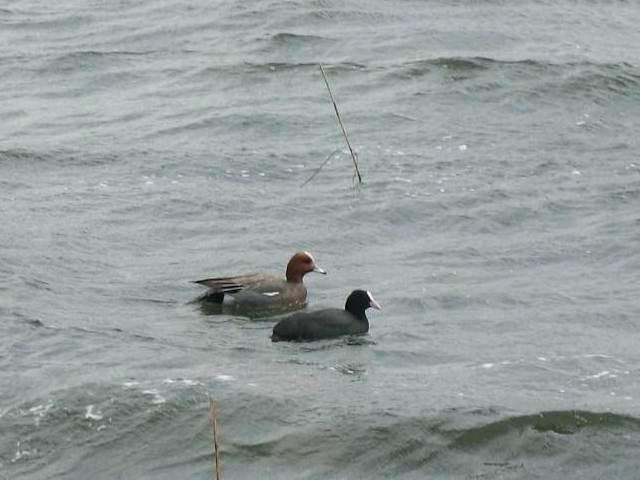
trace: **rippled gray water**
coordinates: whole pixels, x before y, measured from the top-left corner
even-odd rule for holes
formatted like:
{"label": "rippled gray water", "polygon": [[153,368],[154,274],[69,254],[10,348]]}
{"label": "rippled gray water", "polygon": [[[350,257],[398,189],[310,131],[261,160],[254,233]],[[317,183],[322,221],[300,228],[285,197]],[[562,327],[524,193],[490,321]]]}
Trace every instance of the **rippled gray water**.
{"label": "rippled gray water", "polygon": [[[99,2],[1,1],[0,7],[0,479],[88,478],[213,479],[207,397],[218,400],[224,479],[635,478],[640,467],[640,345],[638,291],[640,259],[640,62],[640,7],[635,2],[573,1],[397,1]],[[273,321],[205,315],[188,302],[202,291],[188,280],[258,270],[281,272],[291,253],[309,249],[330,275],[307,277],[309,308],[341,305],[352,288],[369,288],[385,309],[369,315],[373,327],[365,338],[291,344],[269,342]],[[365,184],[354,188],[351,166],[317,64],[324,65],[361,164]],[[302,184],[329,155],[332,161],[307,185]]]}

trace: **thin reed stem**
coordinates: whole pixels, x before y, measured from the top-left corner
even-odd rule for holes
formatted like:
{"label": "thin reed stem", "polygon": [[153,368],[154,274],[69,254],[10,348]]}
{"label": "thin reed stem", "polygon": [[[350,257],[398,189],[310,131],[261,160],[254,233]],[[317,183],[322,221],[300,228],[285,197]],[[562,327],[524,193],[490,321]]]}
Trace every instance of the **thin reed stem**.
{"label": "thin reed stem", "polygon": [[322,65],[319,65],[323,78],[331,99],[337,118],[338,122],[343,134],[352,157],[356,175],[360,184],[362,183],[362,178],[358,167],[357,158],[352,148],[349,140],[344,126],[339,113],[338,108],[331,90],[325,73]]}
{"label": "thin reed stem", "polygon": [[301,186],[304,186],[312,180],[321,170],[336,154],[341,152],[339,150],[335,150],[335,151],[328,155],[327,157],[324,161],[312,174]]}
{"label": "thin reed stem", "polygon": [[221,480],[221,478],[219,452],[217,419],[216,406],[214,401],[209,396],[209,418],[212,429],[213,437],[213,456],[215,464],[215,475],[216,480]]}

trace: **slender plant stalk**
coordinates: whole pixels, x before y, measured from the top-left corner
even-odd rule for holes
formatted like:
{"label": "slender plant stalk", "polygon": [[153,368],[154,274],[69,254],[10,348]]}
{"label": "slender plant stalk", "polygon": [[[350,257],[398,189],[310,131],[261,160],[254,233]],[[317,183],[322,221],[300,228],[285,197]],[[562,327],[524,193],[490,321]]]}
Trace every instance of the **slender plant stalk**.
{"label": "slender plant stalk", "polygon": [[312,175],[301,185],[304,186],[311,181],[332,158],[338,153],[339,153],[339,150],[337,150],[329,154],[325,160],[312,174]]}
{"label": "slender plant stalk", "polygon": [[322,66],[323,65],[319,65],[322,75],[331,99],[337,118],[339,125],[340,126],[348,147],[351,154],[355,170],[358,180],[361,185],[362,181],[362,178],[359,170],[356,156],[352,148],[349,140],[344,126],[339,113],[338,108],[333,95],[330,88],[327,77]]}
{"label": "slender plant stalk", "polygon": [[221,480],[220,464],[219,453],[219,449],[217,432],[218,428],[217,425],[217,421],[216,406],[214,401],[209,397],[209,419],[212,427],[213,439],[213,454],[215,465],[215,476],[216,480]]}

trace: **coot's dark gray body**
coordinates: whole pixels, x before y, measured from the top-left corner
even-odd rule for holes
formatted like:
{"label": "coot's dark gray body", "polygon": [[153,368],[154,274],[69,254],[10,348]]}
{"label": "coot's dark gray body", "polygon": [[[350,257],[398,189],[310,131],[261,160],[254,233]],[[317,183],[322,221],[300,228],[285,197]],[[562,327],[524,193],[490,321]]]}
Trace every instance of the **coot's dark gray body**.
{"label": "coot's dark gray body", "polygon": [[380,305],[375,301],[369,292],[362,290],[356,290],[351,293],[346,302],[345,309],[330,308],[307,313],[303,312],[293,314],[283,319],[274,326],[272,337],[272,341],[291,340],[315,340],[336,337],[346,335],[362,334],[367,332],[369,328],[369,323],[364,311],[370,307],[381,309]]}

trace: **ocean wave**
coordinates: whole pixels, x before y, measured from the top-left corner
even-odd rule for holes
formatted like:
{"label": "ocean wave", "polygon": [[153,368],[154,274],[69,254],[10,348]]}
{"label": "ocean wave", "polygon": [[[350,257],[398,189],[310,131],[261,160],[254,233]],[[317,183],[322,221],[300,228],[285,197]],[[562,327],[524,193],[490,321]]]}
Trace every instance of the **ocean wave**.
{"label": "ocean wave", "polygon": [[[545,411],[512,415],[495,408],[427,410],[418,416],[403,416],[390,409],[356,413],[332,410],[328,419],[316,407],[303,405],[294,399],[243,393],[225,385],[236,384],[227,375],[217,375],[207,382],[189,378],[125,381],[115,384],[88,384],[48,394],[46,398],[26,400],[1,411],[0,424],[5,448],[0,450],[0,462],[8,466],[11,474],[34,473],[52,475],[62,471],[79,476],[95,467],[91,460],[100,451],[100,468],[109,470],[121,466],[163,471],[184,463],[187,457],[194,467],[209,468],[210,429],[206,414],[207,388],[213,388],[220,401],[223,458],[229,469],[236,472],[266,462],[274,473],[293,465],[303,465],[310,478],[321,478],[327,467],[347,478],[371,474],[376,478],[414,478],[418,475],[447,473],[458,475],[482,472],[494,473],[516,468],[550,469],[585,465],[584,453],[605,448],[623,455],[630,455],[640,439],[640,419],[629,414],[574,409]],[[360,365],[346,364],[333,367],[340,373],[350,375],[362,373]],[[606,465],[595,458],[595,466]],[[189,453],[181,447],[189,444]],[[139,448],[141,440],[147,448]]]}
{"label": "ocean wave", "polygon": [[[267,456],[272,464],[305,462],[306,467],[318,471],[328,464],[339,470],[346,479],[350,472],[398,477],[443,473],[463,475],[482,472],[489,474],[513,469],[545,471],[573,464],[584,466],[583,452],[605,446],[611,448],[615,444],[629,455],[640,436],[640,419],[621,414],[571,410],[559,410],[503,418],[467,428],[457,428],[450,426],[462,417],[464,422],[496,413],[491,411],[465,412],[448,411],[428,417],[402,419],[390,414],[383,414],[378,417],[345,422],[331,427],[303,428],[295,431],[283,430],[278,434],[254,443],[231,443],[228,447],[229,454],[240,462]],[[561,456],[560,460],[547,460],[551,456]]]}
{"label": "ocean wave", "polygon": [[269,37],[272,42],[289,44],[296,43],[314,43],[322,41],[330,40],[329,38],[315,35],[301,34],[294,33],[290,32],[281,32],[272,35]]}
{"label": "ocean wave", "polygon": [[560,96],[574,98],[585,94],[597,97],[621,96],[625,97],[638,96],[640,91],[640,67],[626,62],[602,63],[588,61],[570,62],[545,61],[534,59],[524,59],[510,60],[480,57],[440,57],[385,66],[385,79],[410,80],[433,74],[444,75],[443,93],[461,90],[467,93],[474,93],[506,92],[511,95],[518,94],[525,94],[537,100],[544,96],[552,100]]}
{"label": "ocean wave", "polygon": [[459,57],[454,56],[450,57],[440,57],[415,60],[391,65],[398,69],[414,69],[418,73],[422,73],[430,68],[435,66],[442,67],[452,70],[489,70],[493,68],[514,67],[524,67],[532,69],[542,69],[542,70],[591,67],[614,68],[638,69],[638,66],[625,62],[595,62],[587,60],[581,61],[569,61],[563,62],[558,60],[548,61],[533,58],[511,59],[505,59],[479,56]]}
{"label": "ocean wave", "polygon": [[526,430],[539,433],[552,433],[564,435],[577,434],[585,430],[589,430],[596,434],[598,431],[619,430],[640,434],[640,418],[609,412],[595,412],[576,410],[557,410],[525,415],[508,417],[476,427],[458,430],[451,430],[447,434],[452,440],[449,447],[458,448],[481,448],[488,442],[515,434],[520,435]]}
{"label": "ocean wave", "polygon": [[[235,91],[238,87],[238,82],[245,84],[263,84],[267,75],[276,75],[283,72],[288,75],[301,74],[308,74],[319,75],[319,62],[277,61],[266,61],[262,62],[250,61],[244,61],[240,63],[233,63],[210,65],[189,72],[184,78],[190,82],[208,82],[216,81],[219,89]],[[367,67],[363,64],[352,62],[336,62],[327,65],[323,64],[326,72],[337,73],[354,71],[359,70],[366,71]]]}
{"label": "ocean wave", "polygon": [[12,148],[8,149],[0,150],[0,163],[8,163],[49,166],[97,166],[114,163],[125,160],[127,156],[111,153],[102,152],[98,154],[86,150],[82,151],[67,149],[55,149],[44,151],[22,148]]}

